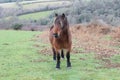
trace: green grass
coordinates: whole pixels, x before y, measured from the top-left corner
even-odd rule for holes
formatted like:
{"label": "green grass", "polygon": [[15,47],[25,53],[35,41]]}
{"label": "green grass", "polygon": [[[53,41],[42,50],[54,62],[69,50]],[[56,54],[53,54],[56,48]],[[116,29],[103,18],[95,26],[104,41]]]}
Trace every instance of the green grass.
{"label": "green grass", "polygon": [[52,11],[45,11],[43,12],[38,12],[27,14],[19,16],[20,19],[24,19],[29,20],[27,19],[37,20],[43,18],[44,18],[50,15],[50,13],[54,12]]}
{"label": "green grass", "polygon": [[[40,20],[41,18],[45,18],[49,16],[53,11],[44,11],[42,12],[36,12],[22,15],[18,16],[19,19],[24,20]],[[4,18],[4,19],[8,20],[12,17],[8,17]],[[0,18],[0,20],[1,20],[1,19]]]}
{"label": "green grass", "polygon": [[109,35],[106,35],[101,39],[106,40],[111,40],[113,38]]}
{"label": "green grass", "polygon": [[[65,60],[61,60],[61,68],[60,70],[56,70],[55,68],[55,64],[57,64],[52,60],[52,56],[47,55],[43,55],[40,51],[38,54],[37,49],[44,49],[44,48],[45,47],[49,47],[49,42],[48,44],[44,44],[42,43],[41,39],[37,41],[31,40],[34,39],[34,35],[42,34],[42,32],[21,31],[14,31],[10,30],[6,31],[5,30],[1,30],[0,33],[0,80],[120,80],[120,75],[119,77],[120,71],[120,70],[116,68],[106,68],[102,67],[101,60],[99,60],[95,59],[95,57],[94,53],[82,54],[84,53],[75,54],[71,54],[71,59],[72,67],[71,69],[67,69],[66,66],[66,58]],[[114,61],[115,60],[119,60],[120,56],[115,56],[111,59]],[[41,47],[37,48],[32,45],[37,44]],[[45,46],[43,48],[43,45]],[[80,50],[82,49],[77,49]],[[102,68],[99,68],[100,67]]]}

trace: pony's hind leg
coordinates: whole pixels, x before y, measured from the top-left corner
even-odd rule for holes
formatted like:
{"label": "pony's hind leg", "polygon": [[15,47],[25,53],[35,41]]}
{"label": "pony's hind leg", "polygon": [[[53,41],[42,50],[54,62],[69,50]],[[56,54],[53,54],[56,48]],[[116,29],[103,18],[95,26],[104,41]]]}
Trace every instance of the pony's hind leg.
{"label": "pony's hind leg", "polygon": [[67,67],[71,67],[70,56],[70,52],[68,51],[66,55],[67,61]]}
{"label": "pony's hind leg", "polygon": [[61,56],[64,60],[64,53],[62,49],[61,52]]}
{"label": "pony's hind leg", "polygon": [[52,48],[53,52],[53,60],[56,60],[56,53],[54,48]]}
{"label": "pony's hind leg", "polygon": [[56,68],[59,69],[60,69],[60,54],[61,53],[57,52],[57,61]]}

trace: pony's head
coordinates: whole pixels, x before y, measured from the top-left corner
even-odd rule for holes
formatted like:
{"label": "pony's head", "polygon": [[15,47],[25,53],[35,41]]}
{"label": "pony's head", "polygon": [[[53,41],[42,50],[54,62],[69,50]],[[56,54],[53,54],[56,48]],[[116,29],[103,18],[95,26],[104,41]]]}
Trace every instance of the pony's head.
{"label": "pony's head", "polygon": [[58,38],[63,30],[67,29],[68,21],[67,23],[67,18],[64,13],[61,15],[55,14],[54,26],[53,31],[53,36],[56,38]]}

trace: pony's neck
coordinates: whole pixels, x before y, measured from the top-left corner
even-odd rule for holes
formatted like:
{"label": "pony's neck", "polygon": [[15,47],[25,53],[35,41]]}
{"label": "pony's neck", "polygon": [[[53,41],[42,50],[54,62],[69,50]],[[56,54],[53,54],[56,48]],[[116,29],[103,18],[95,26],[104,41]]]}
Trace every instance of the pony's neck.
{"label": "pony's neck", "polygon": [[69,28],[67,28],[63,30],[61,36],[62,39],[64,36],[64,38],[68,38],[69,36]]}

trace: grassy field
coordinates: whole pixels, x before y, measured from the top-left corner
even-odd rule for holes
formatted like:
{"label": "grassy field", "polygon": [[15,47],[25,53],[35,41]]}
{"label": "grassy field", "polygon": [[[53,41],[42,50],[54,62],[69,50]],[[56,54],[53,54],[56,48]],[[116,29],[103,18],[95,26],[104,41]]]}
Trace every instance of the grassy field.
{"label": "grassy field", "polygon": [[38,1],[38,2],[26,4],[23,4],[23,8],[26,9],[34,9],[42,7],[41,8],[48,6],[49,7],[56,7],[57,4],[57,7],[66,6],[71,4],[71,2],[69,1],[52,1],[44,2]]}
{"label": "grassy field", "polygon": [[[85,53],[71,54],[71,59],[72,67],[71,69],[67,69],[66,66],[66,58],[65,60],[61,60],[61,68],[60,70],[56,70],[55,68],[55,64],[56,64],[52,59],[52,57],[53,56],[44,54],[44,52],[38,52],[38,50],[41,50],[45,48],[50,48],[50,44],[48,43],[44,44],[42,41],[42,38],[36,39],[35,35],[42,35],[43,32],[39,32],[23,31],[14,31],[10,30],[6,31],[5,30],[1,30],[0,33],[1,38],[0,39],[0,80],[120,80],[120,75],[119,77],[120,72],[119,68],[106,68],[102,65],[102,61],[95,58],[95,54],[93,53]],[[120,54],[108,59],[114,62],[119,62],[120,60]],[[79,48],[80,52],[84,49],[81,49]],[[51,52],[50,50],[49,54]]]}
{"label": "grassy field", "polygon": [[19,16],[20,19],[24,19],[29,20],[27,19],[37,20],[41,18],[44,18],[50,15],[50,13],[54,12],[52,11],[44,11],[42,12],[38,12],[27,14]]}
{"label": "grassy field", "polygon": [[[40,19],[48,17],[53,11],[44,11],[42,12],[37,12],[26,14],[25,14],[18,16],[19,19],[24,20],[40,20]],[[13,16],[10,16],[3,19],[8,20]],[[1,20],[1,19],[0,18],[0,20]]]}

